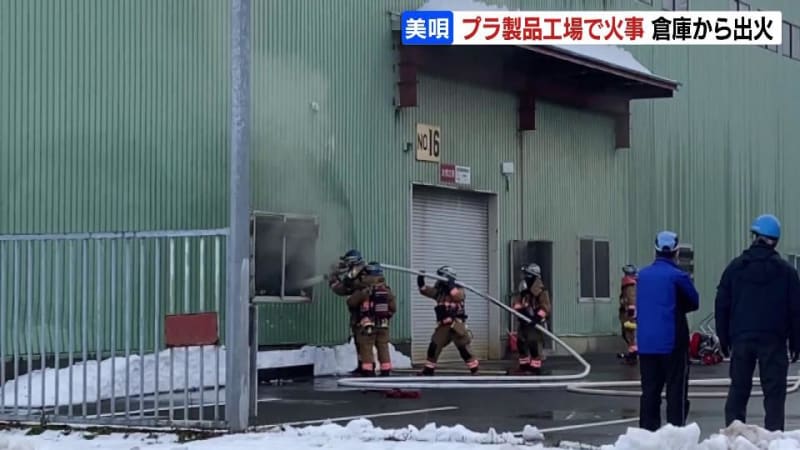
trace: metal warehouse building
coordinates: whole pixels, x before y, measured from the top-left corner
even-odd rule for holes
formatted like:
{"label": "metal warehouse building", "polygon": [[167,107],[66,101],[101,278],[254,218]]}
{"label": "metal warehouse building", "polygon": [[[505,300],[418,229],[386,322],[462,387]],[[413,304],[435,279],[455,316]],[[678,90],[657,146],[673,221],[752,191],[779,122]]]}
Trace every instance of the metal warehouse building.
{"label": "metal warehouse building", "polygon": [[[784,222],[783,252],[800,254],[800,180],[800,3],[793,0],[512,0],[496,4],[512,9],[660,9],[725,10],[733,8],[781,10],[785,21],[782,47],[731,46],[599,48],[577,51],[559,47],[405,47],[400,44],[399,13],[424,6],[421,0],[253,0],[252,51],[252,178],[255,215],[253,292],[262,300],[259,327],[261,345],[342,343],[348,336],[346,307],[322,285],[303,292],[292,283],[319,273],[348,248],[358,247],[368,259],[428,270],[451,264],[468,284],[505,300],[515,285],[514,272],[523,260],[533,258],[542,265],[554,300],[554,331],[582,350],[617,344],[616,299],[621,265],[649,263],[654,233],[664,227],[676,230],[685,246],[684,262],[692,272],[702,296],[695,322],[711,311],[715,287],[724,265],[748,243],[747,225],[759,212],[775,212]],[[225,253],[221,236],[134,245],[130,262],[125,241],[104,249],[90,245],[88,266],[103,268],[77,281],[71,292],[89,291],[89,316],[59,314],[57,289],[50,283],[14,286],[14,268],[39,264],[12,235],[169,230],[212,230],[228,226],[228,7],[219,0],[107,1],[6,0],[0,3],[0,220],[3,299],[15,298],[60,331],[103,324],[103,350],[122,345],[116,334],[133,317],[147,332],[147,347],[157,346],[162,312],[220,309],[219,255]],[[408,345],[415,361],[423,358],[433,326],[432,305],[417,294],[412,277],[394,272],[387,275],[401,302],[392,330],[394,343]],[[467,307],[478,357],[502,358],[509,316],[472,294]],[[47,256],[41,271],[63,281],[80,259],[65,260],[71,247],[33,247]],[[150,292],[166,289],[166,277],[178,280],[154,307]],[[16,319],[8,312],[0,329],[9,340]],[[122,300],[133,293],[134,316],[123,316]],[[36,341],[57,351],[58,332]],[[127,285],[121,271],[130,269],[139,276]]]}

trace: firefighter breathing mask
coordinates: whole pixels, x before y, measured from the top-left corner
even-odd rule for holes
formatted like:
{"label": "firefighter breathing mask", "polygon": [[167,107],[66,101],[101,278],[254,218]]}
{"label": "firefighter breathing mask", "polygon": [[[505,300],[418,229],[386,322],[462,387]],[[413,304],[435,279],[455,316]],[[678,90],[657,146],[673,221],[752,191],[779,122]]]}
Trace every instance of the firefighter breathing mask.
{"label": "firefighter breathing mask", "polygon": [[367,264],[364,268],[367,275],[379,277],[384,275],[383,269],[379,262],[373,261]]}
{"label": "firefighter breathing mask", "polygon": [[357,278],[361,273],[364,268],[364,264],[357,264],[350,267],[346,274],[347,278],[353,279]]}

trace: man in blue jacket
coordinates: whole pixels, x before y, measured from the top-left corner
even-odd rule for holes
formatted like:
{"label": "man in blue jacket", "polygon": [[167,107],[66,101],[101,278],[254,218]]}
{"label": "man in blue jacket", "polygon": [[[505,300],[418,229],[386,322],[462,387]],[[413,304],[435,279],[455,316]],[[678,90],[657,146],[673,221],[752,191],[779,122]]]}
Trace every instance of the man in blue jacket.
{"label": "man in blue jacket", "polygon": [[686,314],[699,308],[699,295],[689,275],[677,266],[678,238],[676,232],[664,231],[657,234],[655,245],[656,259],[652,264],[639,271],[637,291],[637,336],[642,393],[640,400],[640,428],[654,431],[661,427],[660,405],[662,391],[666,384],[667,421],[674,426],[684,426],[688,409],[688,362],[689,330]]}
{"label": "man in blue jacket", "polygon": [[751,227],[753,238],[751,246],[729,264],[723,273],[717,289],[715,304],[716,331],[724,354],[728,356],[732,352],[730,367],[731,383],[725,407],[726,426],[736,420],[745,422],[747,404],[751,393],[753,372],[758,361],[762,390],[764,394],[765,428],[772,431],[784,430],[786,389],[786,380],[789,363],[787,348],[787,339],[792,355],[792,362],[796,362],[800,353],[800,281],[796,270],[783,259],[775,249],[780,238],[780,223],[774,215],[763,215],[756,218]]}

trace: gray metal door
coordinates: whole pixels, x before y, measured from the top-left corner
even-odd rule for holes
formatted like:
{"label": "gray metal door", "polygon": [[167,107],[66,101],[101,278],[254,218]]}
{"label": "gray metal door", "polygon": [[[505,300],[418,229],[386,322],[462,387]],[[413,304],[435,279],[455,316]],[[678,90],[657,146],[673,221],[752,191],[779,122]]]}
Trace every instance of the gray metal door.
{"label": "gray metal door", "polygon": [[[488,292],[489,282],[488,232],[489,210],[487,196],[447,189],[440,189],[415,186],[412,198],[412,264],[414,268],[432,271],[443,265],[451,265],[456,271],[460,280],[483,292]],[[431,336],[435,326],[434,302],[420,295],[417,288],[416,279],[412,277],[411,301],[412,337],[412,359],[415,363],[424,361]],[[488,357],[488,301],[467,290],[466,307],[469,327],[473,335],[471,347],[477,358],[484,359]],[[439,362],[461,361],[455,347],[451,345],[440,356]]]}

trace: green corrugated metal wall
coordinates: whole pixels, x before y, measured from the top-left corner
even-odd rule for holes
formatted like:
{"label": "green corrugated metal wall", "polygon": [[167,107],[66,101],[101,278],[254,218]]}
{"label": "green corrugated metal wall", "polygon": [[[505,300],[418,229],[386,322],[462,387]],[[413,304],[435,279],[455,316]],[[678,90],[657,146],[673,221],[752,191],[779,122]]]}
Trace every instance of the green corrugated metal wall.
{"label": "green corrugated metal wall", "polygon": [[[631,231],[629,241],[632,259],[645,263],[650,256],[653,230],[664,227],[676,228],[684,242],[694,245],[696,262],[695,280],[702,297],[700,313],[692,315],[695,322],[712,310],[715,288],[725,264],[747,246],[749,223],[761,212],[775,212],[784,224],[784,237],[778,250],[797,253],[800,249],[800,208],[795,200],[800,192],[800,185],[794,172],[800,164],[800,129],[797,125],[800,114],[800,62],[759,47],[631,47],[630,51],[654,72],[680,81],[683,85],[673,101],[637,102],[632,111],[632,163],[636,174],[631,176],[627,199],[630,205]],[[792,1],[755,1],[751,2],[753,8],[783,10],[783,19],[800,25],[800,3]],[[692,2],[692,9],[727,9],[726,1]]]}
{"label": "green corrugated metal wall", "polygon": [[0,212],[0,233],[95,231],[220,227],[226,225],[227,162],[226,158],[228,78],[225,63],[227,56],[227,2],[209,1],[3,0],[0,4],[0,113]]}
{"label": "green corrugated metal wall", "polygon": [[[498,193],[500,209],[500,289],[507,292],[508,239],[554,239],[556,330],[563,334],[602,334],[614,331],[613,304],[577,304],[577,235],[598,235],[611,238],[612,289],[616,281],[615,268],[628,261],[647,263],[654,230],[674,226],[697,251],[697,280],[707,308],[721,267],[746,241],[745,225],[762,208],[776,207],[787,226],[786,247],[797,250],[800,209],[790,201],[800,189],[791,177],[800,130],[791,121],[800,114],[800,88],[789,81],[800,79],[800,63],[759,48],[694,47],[634,48],[630,51],[655,72],[684,83],[675,99],[634,103],[631,150],[614,152],[612,123],[607,118],[549,104],[538,105],[537,131],[519,137],[516,132],[516,101],[508,94],[426,77],[420,80],[419,108],[395,113],[392,103],[394,76],[388,12],[417,7],[422,1],[340,2],[253,0],[253,207],[264,210],[317,214],[321,219],[320,268],[347,247],[358,246],[371,258],[403,264],[408,263],[408,208],[411,181],[437,182],[436,165],[416,162],[402,147],[413,140],[417,120],[442,125],[444,160],[472,166],[473,187]],[[101,1],[11,0],[0,3],[0,99],[0,204],[1,233],[224,227],[227,208],[227,4],[221,1]],[[311,305],[275,305],[262,308],[261,343],[305,342],[336,343],[347,337],[346,314],[341,300],[325,292]],[[516,1],[495,2],[522,9],[620,9],[648,7],[637,0]],[[783,9],[785,18],[800,23],[800,7],[791,1],[753,2],[755,7]],[[404,306],[394,324],[394,339],[410,338],[409,307]],[[517,169],[508,192],[499,170],[500,161],[515,161]],[[408,298],[409,280],[393,273],[389,276],[401,299]],[[727,0],[692,1],[692,9],[727,9]]]}

